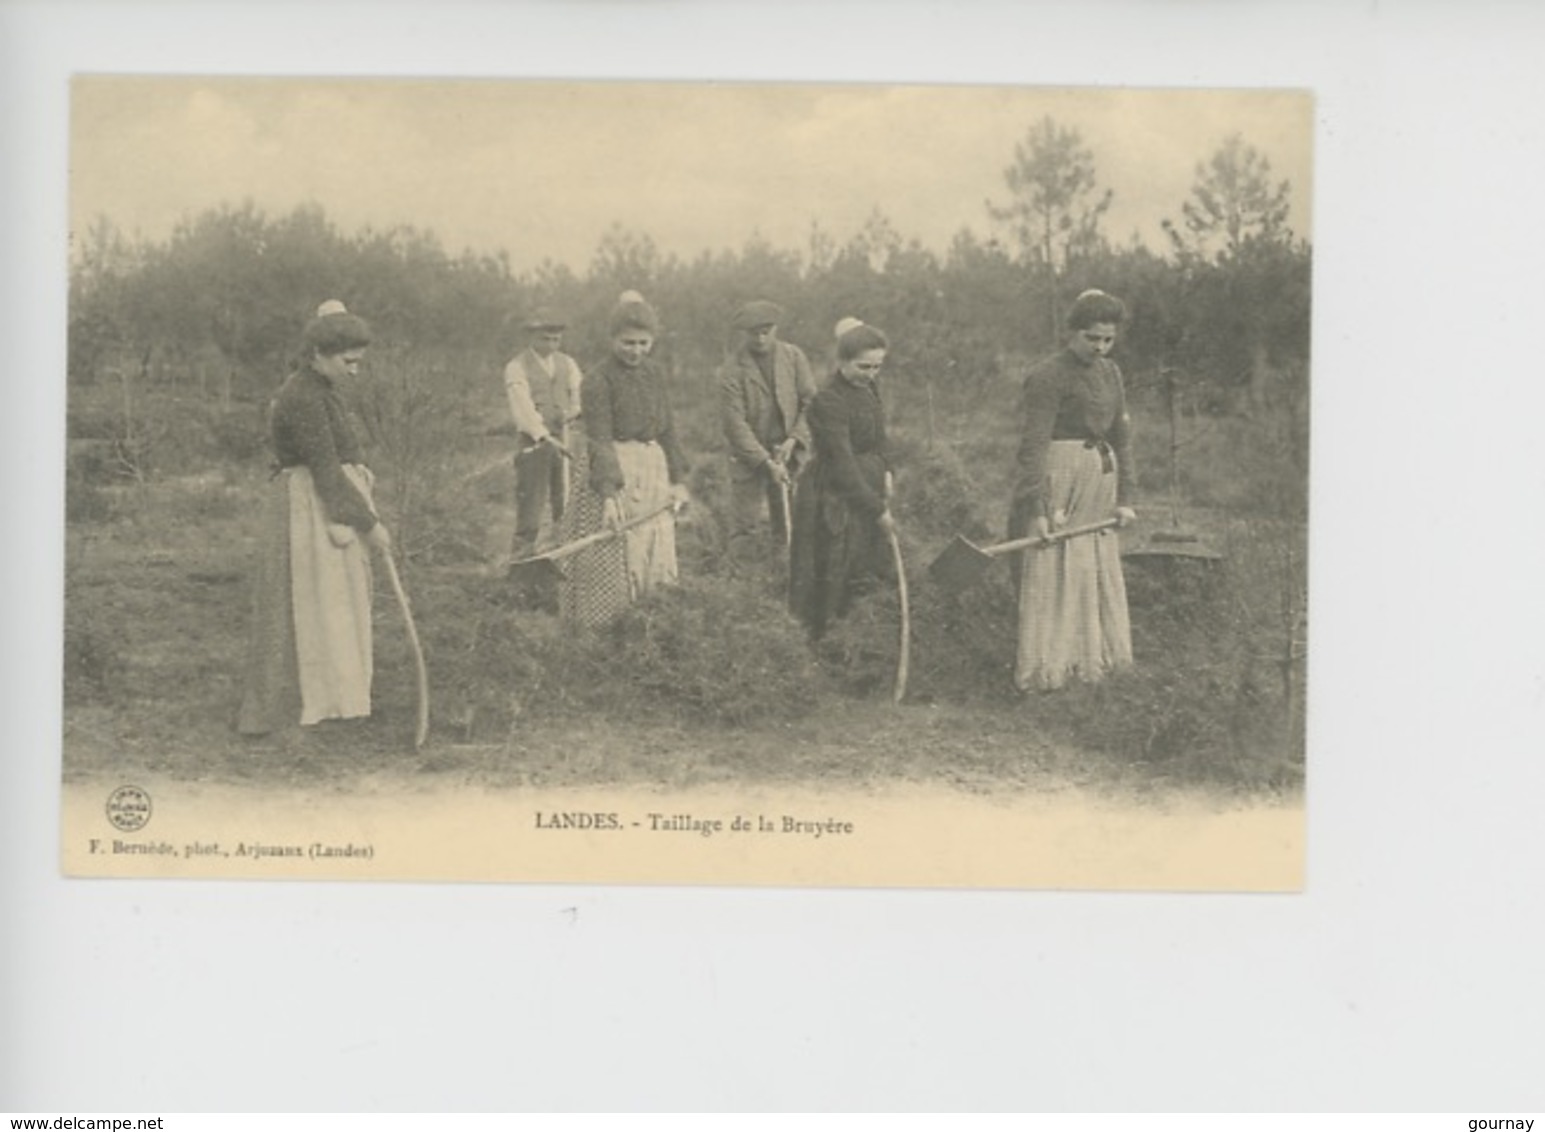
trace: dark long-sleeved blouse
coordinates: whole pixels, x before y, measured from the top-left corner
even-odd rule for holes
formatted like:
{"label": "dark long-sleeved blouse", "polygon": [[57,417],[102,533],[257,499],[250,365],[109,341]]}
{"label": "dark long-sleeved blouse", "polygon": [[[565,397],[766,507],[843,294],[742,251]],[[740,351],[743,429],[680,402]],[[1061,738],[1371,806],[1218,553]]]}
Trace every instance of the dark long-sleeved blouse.
{"label": "dark long-sleeved blouse", "polygon": [[307,366],[291,374],[278,393],[271,410],[271,430],[276,460],[281,468],[304,466],[310,470],[315,488],[330,522],[346,524],[363,533],[372,529],[378,521],[364,497],[343,472],[342,464],[364,464],[362,449],[348,420],[347,413],[333,383]]}
{"label": "dark long-sleeved blouse", "polygon": [[1025,377],[1019,408],[1020,432],[1015,489],[1016,509],[1021,509],[1030,518],[1047,515],[1045,475],[1049,445],[1054,440],[1080,440],[1114,455],[1118,505],[1127,505],[1133,476],[1130,455],[1130,423],[1119,366],[1107,358],[1096,358],[1086,362],[1068,348],[1035,365]]}
{"label": "dark long-sleeved blouse", "polygon": [[580,394],[590,459],[590,487],[603,498],[622,490],[624,480],[614,445],[620,441],[656,442],[663,449],[671,483],[682,483],[690,467],[677,438],[663,373],[647,359],[636,367],[627,367],[615,358],[609,358],[584,376]]}
{"label": "dark long-sleeved blouse", "polygon": [[883,474],[888,466],[883,408],[875,382],[851,379],[838,373],[811,401],[808,414],[817,463],[823,482],[858,513],[877,518],[886,507],[883,495]]}

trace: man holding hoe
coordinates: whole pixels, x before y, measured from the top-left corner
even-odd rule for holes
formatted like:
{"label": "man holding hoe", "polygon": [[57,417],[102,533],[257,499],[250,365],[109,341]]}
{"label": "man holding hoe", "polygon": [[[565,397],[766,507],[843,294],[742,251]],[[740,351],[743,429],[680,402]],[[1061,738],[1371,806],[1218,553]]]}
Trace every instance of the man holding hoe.
{"label": "man holding hoe", "polygon": [[747,566],[768,556],[757,545],[762,514],[767,513],[775,546],[786,550],[790,527],[788,504],[793,475],[812,444],[804,412],[817,391],[811,367],[802,349],[778,339],[777,332],[784,311],[773,302],[758,300],[744,304],[732,320],[738,335],[737,347],[720,371],[722,425],[732,458],[731,556],[738,565]]}
{"label": "man holding hoe", "polygon": [[[517,563],[536,553],[545,504],[550,510],[553,527],[562,518],[567,501],[571,427],[579,419],[582,374],[575,360],[561,350],[565,323],[550,311],[538,308],[524,322],[526,345],[505,367],[504,380],[511,416],[518,436],[515,466],[516,521],[510,560]],[[512,567],[511,582],[525,584],[518,568]]]}

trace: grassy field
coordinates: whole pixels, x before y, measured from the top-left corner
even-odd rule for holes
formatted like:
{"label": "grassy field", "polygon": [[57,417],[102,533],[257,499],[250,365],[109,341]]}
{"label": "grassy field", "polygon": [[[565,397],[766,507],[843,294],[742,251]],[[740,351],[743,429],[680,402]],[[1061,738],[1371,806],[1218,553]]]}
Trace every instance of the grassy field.
{"label": "grassy field", "polygon": [[[64,754],[67,779],[141,771],[182,780],[341,787],[369,775],[496,787],[655,783],[686,787],[743,783],[944,784],[964,791],[1095,789],[1138,795],[1177,790],[1291,797],[1301,788],[1303,520],[1284,517],[1279,498],[1293,470],[1273,456],[1265,426],[1222,420],[1197,433],[1185,489],[1184,521],[1199,524],[1228,558],[1214,570],[1167,565],[1129,570],[1137,670],[1100,685],[1023,698],[1011,689],[1012,603],[1005,566],[965,594],[933,589],[925,567],[957,530],[976,538],[1000,531],[1013,424],[1006,417],[922,412],[916,397],[895,412],[898,511],[912,582],[914,626],[910,696],[900,707],[889,702],[897,649],[895,597],[877,594],[814,651],[781,605],[772,573],[741,575],[728,567],[719,520],[726,480],[709,412],[683,412],[683,435],[698,458],[692,481],[697,502],[680,531],[683,585],[641,605],[605,634],[565,634],[550,614],[517,607],[498,565],[512,526],[508,441],[485,434],[486,407],[440,405],[385,373],[371,394],[382,507],[395,531],[429,665],[434,713],[429,744],[412,750],[413,671],[398,610],[378,579],[376,710],[369,721],[324,724],[302,738],[253,741],[234,734],[264,470],[251,408],[216,414],[202,406],[160,405],[159,455],[133,474],[118,465],[73,461],[69,479]],[[1140,422],[1147,524],[1170,524],[1158,422]],[[71,415],[89,418],[90,399],[76,398]]]}

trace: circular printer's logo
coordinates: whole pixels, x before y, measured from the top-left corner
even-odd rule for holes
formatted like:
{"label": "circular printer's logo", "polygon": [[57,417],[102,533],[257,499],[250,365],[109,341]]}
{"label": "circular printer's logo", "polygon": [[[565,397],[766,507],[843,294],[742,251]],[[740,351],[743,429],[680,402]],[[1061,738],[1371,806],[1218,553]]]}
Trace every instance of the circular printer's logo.
{"label": "circular printer's logo", "polygon": [[126,785],[117,788],[109,796],[105,806],[107,818],[114,827],[125,832],[132,832],[143,828],[150,819],[152,811],[151,799],[146,791],[136,786]]}

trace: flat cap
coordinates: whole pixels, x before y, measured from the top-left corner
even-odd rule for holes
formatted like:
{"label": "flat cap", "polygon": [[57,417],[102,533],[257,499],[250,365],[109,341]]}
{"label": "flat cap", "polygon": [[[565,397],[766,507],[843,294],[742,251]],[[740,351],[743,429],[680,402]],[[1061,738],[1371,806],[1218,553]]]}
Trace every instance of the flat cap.
{"label": "flat cap", "polygon": [[733,324],[736,329],[749,330],[764,326],[775,325],[782,321],[785,312],[775,303],[764,300],[756,300],[744,304],[734,315]]}
{"label": "flat cap", "polygon": [[523,322],[524,329],[535,331],[546,330],[563,330],[566,326],[566,322],[551,309],[547,307],[538,307],[531,311]]}

